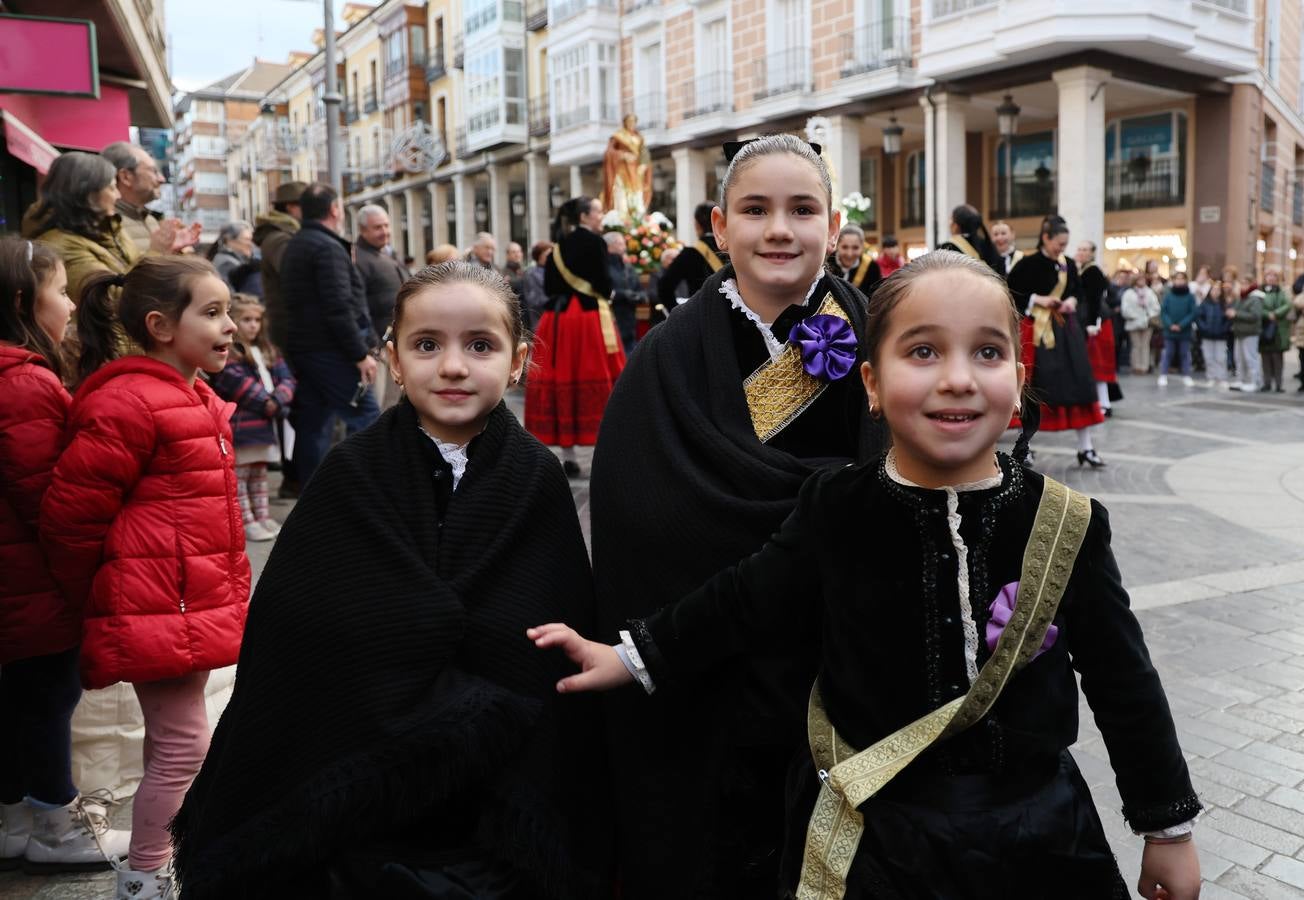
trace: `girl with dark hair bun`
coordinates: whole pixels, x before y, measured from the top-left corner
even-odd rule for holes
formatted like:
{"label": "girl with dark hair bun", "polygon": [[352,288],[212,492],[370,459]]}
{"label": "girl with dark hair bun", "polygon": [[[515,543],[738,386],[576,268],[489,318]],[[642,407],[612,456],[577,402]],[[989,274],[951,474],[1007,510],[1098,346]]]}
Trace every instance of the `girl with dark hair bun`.
{"label": "girl with dark hair bun", "polygon": [[567,201],[560,209],[553,225],[554,247],[545,264],[544,291],[548,299],[538,322],[534,355],[535,370],[529,376],[526,391],[525,421],[527,429],[545,444],[560,446],[567,477],[579,477],[580,471],[573,448],[595,445],[601,419],[613,386],[625,364],[625,354],[613,320],[610,304],[613,286],[606,262],[607,246],[601,235],[602,206],[599,201],[582,195]]}
{"label": "girl with dark hair bun", "polygon": [[1038,250],[1021,259],[1010,272],[1007,280],[1017,308],[1023,313],[1024,362],[1031,363],[1028,379],[1034,396],[1040,401],[1040,431],[1076,431],[1078,439],[1077,463],[1097,468],[1107,465],[1094,448],[1090,428],[1104,421],[1086,343],[1085,309],[1078,309],[1082,288],[1075,260],[1064,256],[1070,232],[1064,219],[1055,215],[1045,217],[1040,227]]}
{"label": "girl with dark hair bun", "polygon": [[963,204],[952,210],[950,226],[951,237],[936,248],[959,252],[988,264],[999,274],[1005,275],[1004,261],[996,250],[979,212],[971,205]]}
{"label": "girl with dark hair bun", "polygon": [[63,264],[49,248],[16,238],[0,239],[0,570],[6,574],[0,581],[0,731],[7,735],[0,743],[0,870],[21,864],[47,872],[109,868],[108,856],[127,852],[128,833],[108,830],[100,795],[81,795],[72,779],[72,717],[82,695],[78,671],[81,622],[80,611],[61,595],[37,536],[38,514],[62,445],[70,398],[62,380],[64,369],[60,345],[74,308],[66,292],[67,279]]}

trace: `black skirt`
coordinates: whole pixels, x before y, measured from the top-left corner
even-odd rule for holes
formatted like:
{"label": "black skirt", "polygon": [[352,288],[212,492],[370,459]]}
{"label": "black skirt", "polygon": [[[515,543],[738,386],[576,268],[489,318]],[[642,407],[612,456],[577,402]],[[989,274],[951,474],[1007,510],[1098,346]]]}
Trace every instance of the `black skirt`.
{"label": "black skirt", "polygon": [[[846,900],[1087,900],[1126,900],[1129,896],[1087,786],[1067,750],[1041,770],[1014,776],[973,775],[942,777],[926,770],[912,776],[909,769],[861,807],[866,827],[848,877]],[[801,813],[790,819],[784,864],[784,898],[794,898],[808,818],[820,785],[813,766],[806,760],[794,769],[788,784]]]}

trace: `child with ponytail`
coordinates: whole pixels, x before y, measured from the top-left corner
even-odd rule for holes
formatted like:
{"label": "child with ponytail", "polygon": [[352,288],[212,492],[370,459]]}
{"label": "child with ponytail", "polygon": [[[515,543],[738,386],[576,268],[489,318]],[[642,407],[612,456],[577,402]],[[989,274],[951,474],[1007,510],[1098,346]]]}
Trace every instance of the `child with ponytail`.
{"label": "child with ponytail", "polygon": [[[144,776],[135,798],[129,856],[117,865],[118,897],[147,900],[171,895],[170,840],[167,828],[205,755],[210,735],[203,690],[210,671],[236,662],[248,604],[250,576],[236,486],[229,420],[232,410],[197,375],[223,370],[237,330],[229,315],[230,291],[207,260],[175,256],[142,258],[125,276],[104,272],[88,278],[77,314],[86,376],[72,401],[65,443],[41,507],[39,535],[67,603],[82,616],[81,681],[90,690],[125,681],[133,685],[145,719]],[[118,329],[145,353],[119,357]]]}
{"label": "child with ponytail", "polygon": [[70,720],[82,694],[78,673],[78,646],[81,640],[80,615],[61,596],[37,538],[37,516],[62,444],[70,399],[63,380],[67,369],[61,346],[74,306],[67,294],[67,273],[57,254],[47,246],[13,238],[0,239],[0,572],[0,679],[0,765],[0,870],[21,866],[32,872],[82,871],[108,867],[108,855],[126,853],[127,833],[108,830],[103,794],[81,795],[72,780]]}

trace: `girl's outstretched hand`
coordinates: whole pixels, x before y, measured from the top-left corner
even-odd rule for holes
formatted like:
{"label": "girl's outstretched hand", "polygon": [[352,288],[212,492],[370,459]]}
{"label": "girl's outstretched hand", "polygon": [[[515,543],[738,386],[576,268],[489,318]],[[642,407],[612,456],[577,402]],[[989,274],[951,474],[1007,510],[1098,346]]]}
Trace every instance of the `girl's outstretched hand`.
{"label": "girl's outstretched hand", "polygon": [[1193,840],[1177,843],[1146,843],[1143,854],[1138,893],[1147,900],[1195,900],[1199,897],[1201,884],[1199,861]]}
{"label": "girl's outstretched hand", "polygon": [[613,648],[603,643],[586,640],[573,629],[563,623],[551,623],[527,629],[527,636],[540,648],[561,648],[567,657],[581,669],[580,673],[563,679],[556,685],[559,693],[609,690],[632,682],[633,678]]}

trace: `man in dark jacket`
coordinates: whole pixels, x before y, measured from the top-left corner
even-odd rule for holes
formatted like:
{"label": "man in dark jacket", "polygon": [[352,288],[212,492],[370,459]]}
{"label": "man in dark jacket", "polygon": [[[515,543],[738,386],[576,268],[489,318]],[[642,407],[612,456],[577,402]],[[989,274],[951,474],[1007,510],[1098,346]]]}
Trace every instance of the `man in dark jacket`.
{"label": "man in dark jacket", "polygon": [[325,184],[312,183],[300,197],[303,226],[288,242],[281,260],[280,284],[289,314],[288,352],[299,384],[291,420],[296,432],[295,462],[301,482],[306,484],[329,447],[335,419],[342,418],[350,435],[372,423],[380,414],[372,387],[378,364],[371,352],[378,344],[372,329],[362,276],[352,261],[349,243],[337,233],[344,215],[335,191]]}
{"label": "man in dark jacket", "polygon": [[718,270],[722,264],[712,231],[710,216],[715,204],[701,203],[694,210],[694,225],[698,238],[697,242],[681,251],[672,264],[665,268],[657,284],[657,302],[669,312],[682,301],[677,295],[677,288],[681,282],[687,284],[687,297],[693,296],[711,274]]}
{"label": "man in dark jacket", "polygon": [[625,262],[626,239],[620,232],[607,232],[603,236],[607,244],[607,255],[606,260],[613,287],[611,300],[613,316],[626,354],[632,353],[637,339],[636,306],[644,300],[639,281],[639,277],[633,266]]}
{"label": "man in dark jacket", "polygon": [[302,215],[299,200],[307,186],[304,182],[292,181],[279,185],[273,197],[273,211],[256,217],[254,231],[254,242],[261,252],[261,274],[268,335],[275,346],[287,351],[289,325],[285,299],[282,293],[280,272],[283,254],[292,236],[299,231]]}
{"label": "man in dark jacket", "polygon": [[[382,342],[392,322],[398,290],[410,276],[408,269],[390,254],[389,247],[391,236],[390,220],[384,208],[369,204],[358,211],[358,239],[355,245],[355,262],[364,282],[367,304],[373,330]],[[376,392],[381,408],[387,408],[397,401],[400,392],[387,373],[382,373],[385,377],[378,378]]]}

